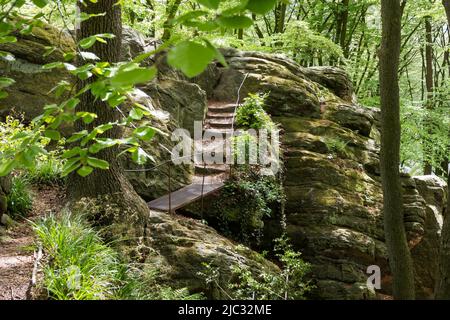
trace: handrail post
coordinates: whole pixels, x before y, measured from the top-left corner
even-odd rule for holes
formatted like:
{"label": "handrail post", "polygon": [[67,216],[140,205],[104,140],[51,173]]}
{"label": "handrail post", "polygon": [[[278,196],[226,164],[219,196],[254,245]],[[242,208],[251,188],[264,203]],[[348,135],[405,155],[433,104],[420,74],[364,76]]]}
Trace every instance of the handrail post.
{"label": "handrail post", "polygon": [[169,178],[168,184],[169,190],[169,214],[172,214],[171,196],[171,188],[172,190],[171,185],[171,165],[169,164],[168,172],[169,172],[168,178]]}
{"label": "handrail post", "polygon": [[206,166],[206,162],[204,162],[203,175],[202,179],[201,196],[201,217],[203,220],[204,206],[204,192],[205,176]]}

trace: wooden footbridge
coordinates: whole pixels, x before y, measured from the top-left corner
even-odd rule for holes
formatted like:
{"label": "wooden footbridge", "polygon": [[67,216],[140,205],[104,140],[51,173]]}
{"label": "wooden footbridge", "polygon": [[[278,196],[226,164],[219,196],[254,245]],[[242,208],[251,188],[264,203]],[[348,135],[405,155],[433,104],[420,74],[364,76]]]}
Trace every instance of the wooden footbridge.
{"label": "wooden footbridge", "polygon": [[[229,176],[230,169],[229,165],[223,164],[210,164],[202,163],[195,166],[195,174],[191,184],[173,192],[171,190],[171,171],[169,162],[169,172],[168,176],[169,180],[169,193],[148,203],[149,208],[153,210],[163,211],[172,213],[179,209],[188,205],[207,196],[221,189]],[[220,134],[229,133],[233,131],[234,114],[236,109],[236,104],[223,103],[217,102],[211,102],[208,106],[207,114],[203,123],[203,130],[209,130]],[[210,141],[201,141],[203,152],[214,150],[214,142]]]}

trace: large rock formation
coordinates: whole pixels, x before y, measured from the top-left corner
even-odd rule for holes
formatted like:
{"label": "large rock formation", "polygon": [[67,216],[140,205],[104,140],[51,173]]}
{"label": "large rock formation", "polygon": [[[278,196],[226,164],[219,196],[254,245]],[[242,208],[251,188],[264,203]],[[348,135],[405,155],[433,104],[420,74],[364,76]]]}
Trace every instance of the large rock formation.
{"label": "large rock formation", "polygon": [[[236,280],[236,275],[231,271],[234,266],[251,269],[255,274],[260,274],[264,271],[270,273],[279,271],[278,267],[250,249],[231,241],[218,234],[214,229],[196,220],[174,215],[152,211],[148,222],[147,231],[151,247],[155,252],[149,256],[146,262],[159,269],[163,276],[162,280],[174,287],[187,287],[192,292],[204,292],[209,299],[228,299],[229,284]],[[203,274],[207,273],[206,264],[219,274],[216,283],[209,283]]]}
{"label": "large rock formation", "polygon": [[[162,56],[157,63],[161,70],[158,81],[146,85],[136,92],[137,98],[149,106],[155,117],[147,120],[168,134],[176,126],[191,129],[193,120],[203,120],[207,99],[236,102],[240,85],[240,99],[252,92],[268,92],[267,110],[283,129],[282,141],[284,150],[287,232],[295,246],[312,265],[312,274],[316,288],[313,294],[315,298],[360,299],[375,298],[377,294],[366,288],[367,266],[379,265],[382,272],[382,289],[376,293],[389,294],[391,279],[383,233],[381,188],[379,168],[379,114],[376,110],[355,105],[351,83],[343,70],[329,67],[304,68],[284,57],[253,52],[244,52],[228,49],[222,51],[230,67],[226,68],[212,63],[204,74],[189,80],[167,67]],[[226,267],[239,261],[255,268],[277,268],[246,249],[242,253],[239,247],[202,224],[189,219],[152,212],[146,228],[156,254],[149,259],[167,270],[167,281],[187,286],[194,291],[206,291],[210,297],[222,297],[218,292],[209,290],[203,285],[198,272],[202,262],[216,262],[224,268],[223,284],[231,279]],[[436,275],[437,255],[444,199],[445,184],[436,178],[422,177],[413,179],[406,175],[402,178],[404,190],[404,218],[414,262],[418,297],[427,298],[431,296]],[[39,113],[45,103],[51,103],[54,99],[47,93],[56,83],[65,78],[64,74],[42,71],[41,65],[59,58],[61,51],[42,59],[43,48],[63,36],[67,47],[71,46],[69,37],[50,28],[38,31],[6,49],[14,53],[18,59],[14,62],[0,61],[1,74],[18,79],[17,83],[8,89],[11,96],[0,102],[5,109],[2,115],[14,108],[25,113],[30,118]],[[159,196],[167,191],[165,166],[158,171],[129,171],[129,178],[140,194],[149,199]],[[157,164],[168,160],[168,152],[159,145],[164,144],[170,151],[172,144],[168,136],[162,136],[146,145],[147,152],[156,156]],[[129,39],[123,51],[127,58],[149,49],[149,42],[128,32]],[[189,182],[191,167],[176,169],[181,185]],[[125,158],[124,168],[141,170]]]}
{"label": "large rock formation", "polygon": [[[245,97],[248,92],[269,92],[267,108],[275,121],[281,124],[284,133],[282,138],[286,174],[284,183],[287,196],[286,211],[287,232],[297,248],[303,252],[303,257],[312,263],[316,289],[313,296],[317,298],[360,299],[375,298],[376,294],[367,288],[367,266],[379,265],[382,272],[382,289],[377,293],[390,294],[391,279],[384,237],[382,214],[382,194],[379,169],[379,112],[374,109],[360,107],[354,103],[354,96],[351,83],[343,70],[336,68],[304,68],[283,57],[253,52],[243,52],[227,49],[223,53],[229,65],[228,69],[214,65],[203,75],[192,80],[199,84],[216,84],[202,87],[212,99],[236,101],[239,88],[243,83],[240,96]],[[439,247],[439,226],[435,221],[441,219],[443,198],[423,195],[423,185],[415,186],[419,182],[406,175],[402,179],[404,190],[404,218],[416,272],[417,296],[421,298],[431,297],[436,271],[437,255],[426,249]],[[427,179],[427,187],[436,188],[442,193],[443,184],[436,179]]]}

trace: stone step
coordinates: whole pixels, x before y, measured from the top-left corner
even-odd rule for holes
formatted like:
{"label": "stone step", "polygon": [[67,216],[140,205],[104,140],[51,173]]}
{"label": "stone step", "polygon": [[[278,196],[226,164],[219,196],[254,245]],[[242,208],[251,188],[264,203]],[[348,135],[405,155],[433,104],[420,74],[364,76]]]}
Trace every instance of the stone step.
{"label": "stone step", "polygon": [[232,134],[230,133],[237,131],[230,128],[222,128],[212,127],[209,125],[205,125],[205,130],[207,129],[211,134],[215,134],[219,135],[222,134],[224,139],[226,138],[226,134]]}
{"label": "stone step", "polygon": [[203,174],[208,175],[213,174],[226,173],[229,169],[229,165],[225,164],[206,164],[208,165],[200,164],[196,164],[195,167],[195,173],[198,174],[202,175]]}
{"label": "stone step", "polygon": [[233,112],[224,112],[216,111],[218,112],[212,111],[208,111],[206,117],[207,119],[212,118],[233,118]]}
{"label": "stone step", "polygon": [[221,105],[209,105],[208,107],[208,111],[212,113],[234,113],[236,108],[234,104],[225,104]]}
{"label": "stone step", "polygon": [[212,124],[227,124],[231,125],[233,123],[233,119],[232,117],[229,117],[225,118],[207,118],[205,119],[205,123]]}
{"label": "stone step", "polygon": [[207,125],[208,129],[230,129],[233,127],[232,124],[232,123],[225,121],[207,121],[205,124]]}

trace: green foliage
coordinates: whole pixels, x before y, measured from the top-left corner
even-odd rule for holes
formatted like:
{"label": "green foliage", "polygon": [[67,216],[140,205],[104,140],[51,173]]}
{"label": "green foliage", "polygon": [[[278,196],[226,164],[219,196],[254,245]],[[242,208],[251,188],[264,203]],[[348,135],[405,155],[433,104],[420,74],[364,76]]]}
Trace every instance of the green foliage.
{"label": "green foliage", "polygon": [[[33,120],[33,130],[14,136],[19,148],[0,153],[0,176],[6,175],[16,168],[32,168],[36,166],[36,160],[39,155],[47,153],[42,148],[36,147],[41,135],[55,141],[61,138],[60,128],[62,124],[72,124],[78,120],[88,125],[98,118],[95,113],[85,112],[72,112],[80,102],[79,96],[88,92],[96,99],[106,102],[115,112],[119,112],[122,118],[112,123],[97,123],[92,129],[74,133],[68,140],[71,146],[62,156],[65,160],[61,176],[66,176],[74,171],[84,177],[92,173],[95,169],[108,170],[109,164],[95,156],[102,150],[120,145],[125,147],[124,153],[129,153],[137,165],[153,159],[140,146],[141,141],[152,139],[155,129],[148,126],[137,128],[130,137],[119,139],[102,138],[103,133],[118,127],[128,126],[134,121],[150,115],[150,111],[144,106],[135,104],[127,116],[120,108],[137,84],[149,82],[156,76],[157,70],[153,67],[141,67],[140,62],[164,48],[140,56],[131,61],[111,64],[105,61],[99,61],[95,54],[82,50],[87,50],[97,43],[106,43],[115,36],[106,33],[91,35],[79,41],[77,52],[64,52],[64,61],[58,61],[47,64],[43,68],[47,70],[64,69],[79,80],[85,81],[89,79],[88,84],[78,92],[72,93],[73,88],[64,80],[52,90],[57,98],[61,98],[65,92],[70,92],[69,97],[60,103],[45,106],[44,113]],[[183,25],[197,31],[242,28],[250,27],[253,21],[244,15],[249,10],[256,13],[265,12],[275,5],[274,1],[246,1],[197,0],[206,10],[188,10],[183,16],[163,24],[164,28],[173,24]],[[201,73],[214,58],[225,65],[225,60],[216,48],[204,37],[196,36],[188,40],[170,39],[174,45],[169,49],[168,58],[169,64],[183,71],[187,76],[192,77]],[[42,25],[42,17],[56,5],[57,12],[61,12],[61,4],[40,0],[33,1],[31,12],[39,12],[31,19],[23,19],[14,11],[25,5],[26,1],[5,0],[1,5],[10,8],[2,18],[2,26],[0,30],[0,43],[14,42],[18,40],[12,34],[19,31],[24,34],[30,33],[33,26]],[[1,77],[0,82],[0,90],[14,83],[13,79]],[[78,18],[78,22],[85,21],[98,15],[81,14]],[[71,64],[78,54],[83,63],[79,65]],[[0,52],[9,59],[15,59],[11,54]],[[66,17],[61,16],[62,23],[67,29]],[[0,91],[0,97],[6,97],[6,92]],[[50,53],[55,48],[48,48]]]}
{"label": "green foliage", "polygon": [[255,166],[242,165],[234,168],[232,178],[227,180],[223,189],[219,200],[213,204],[214,211],[218,220],[218,227],[220,231],[235,238],[244,243],[250,243],[259,242],[264,225],[263,219],[272,217],[278,212],[285,197],[282,187],[276,178],[272,176],[261,176],[259,169]]}
{"label": "green foliage", "polygon": [[64,184],[65,179],[61,177],[63,168],[63,162],[57,150],[46,153],[46,155],[42,155],[37,158],[36,165],[28,169],[24,174],[31,183],[40,185],[45,184],[45,185]]}
{"label": "green foliage", "polygon": [[264,110],[265,101],[269,94],[249,94],[249,96],[244,99],[244,103],[237,109],[235,121],[237,126],[246,129],[267,129],[269,130],[274,129],[275,126],[270,117]]}
{"label": "green foliage", "polygon": [[32,224],[36,235],[38,244],[42,246],[45,256],[43,271],[43,288],[51,299],[66,300],[130,299],[191,299],[200,298],[200,295],[190,295],[186,289],[175,290],[169,287],[159,284],[157,278],[157,274],[152,267],[152,272],[143,271],[138,264],[126,263],[122,262],[117,252],[109,246],[104,243],[98,232],[90,227],[81,214],[74,215],[65,213],[58,217],[52,214]]}
{"label": "green foliage", "polygon": [[11,191],[7,198],[8,202],[8,213],[13,217],[26,217],[30,212],[32,208],[33,200],[32,194],[31,194],[29,182],[24,176],[20,175],[18,176],[14,176],[12,179]]}
{"label": "green foliage", "polygon": [[346,150],[347,146],[350,141],[344,141],[340,138],[331,137],[327,137],[325,140],[325,143],[330,151],[334,153],[340,155],[338,154],[344,155],[346,154]]}
{"label": "green foliage", "polygon": [[409,168],[413,174],[420,174],[425,160],[435,168],[441,168],[442,163],[449,157],[450,143],[449,135],[450,119],[449,114],[450,108],[447,106],[443,106],[433,109],[426,109],[421,105],[403,105],[401,111],[402,130],[401,141],[401,157],[402,165]]}
{"label": "green foliage", "polygon": [[242,267],[238,265],[233,266],[233,273],[238,277],[239,281],[231,286],[232,291],[237,299],[270,300],[300,300],[305,298],[305,294],[309,292],[312,288],[309,282],[305,280],[307,275],[310,270],[310,265],[301,259],[301,253],[294,250],[285,235],[275,240],[276,244],[274,250],[277,258],[281,265],[281,273],[277,274],[265,272],[258,273],[256,277],[248,267]]}
{"label": "green foliage", "polygon": [[298,300],[305,299],[305,296],[313,287],[307,279],[307,276],[310,271],[310,264],[301,260],[301,253],[294,250],[288,239],[284,234],[283,236],[275,240],[274,254],[280,265],[281,272],[277,273],[264,269],[256,270],[239,263],[229,266],[233,276],[233,280],[229,282],[228,286],[222,287],[219,280],[221,275],[220,268],[212,263],[204,263],[204,270],[198,274],[204,277],[206,283],[218,289],[226,296],[230,299],[245,300]]}

